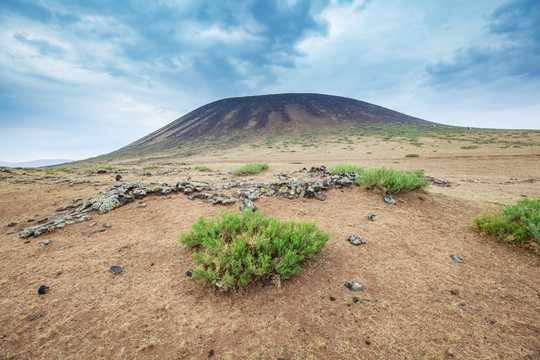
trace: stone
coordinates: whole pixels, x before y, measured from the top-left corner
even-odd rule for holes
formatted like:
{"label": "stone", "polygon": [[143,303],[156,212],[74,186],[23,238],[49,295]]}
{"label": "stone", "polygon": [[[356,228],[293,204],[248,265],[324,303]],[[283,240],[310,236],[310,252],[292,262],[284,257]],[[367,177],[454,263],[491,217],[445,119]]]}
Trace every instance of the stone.
{"label": "stone", "polygon": [[97,225],[97,222],[92,222],[94,223],[91,223],[87,226],[91,227],[95,227],[93,226]]}
{"label": "stone", "polygon": [[70,248],[70,246],[69,245],[65,245],[61,247],[57,250],[61,251],[64,250],[68,248]]}
{"label": "stone", "polygon": [[450,255],[450,258],[454,261],[458,263],[463,263],[464,261],[457,256],[455,255]]}
{"label": "stone", "polygon": [[122,178],[122,176],[118,174],[118,175],[115,176],[115,180],[118,181],[120,181]]}
{"label": "stone", "polygon": [[383,199],[385,202],[386,203],[392,205],[396,205],[396,204],[395,200],[390,196],[392,195],[384,194],[383,195]]}
{"label": "stone", "polygon": [[359,298],[357,297],[353,297],[352,299],[353,303],[358,303],[359,302]]}
{"label": "stone", "polygon": [[103,227],[106,228],[110,228],[113,226],[109,223],[105,223],[101,226]]}
{"label": "stone", "polygon": [[147,204],[145,203],[141,203],[136,207],[140,208],[144,208],[147,207]]}
{"label": "stone", "polygon": [[350,282],[343,285],[348,288],[350,289],[348,290],[355,291],[360,291],[364,289],[364,286],[361,284],[357,282]]}
{"label": "stone", "polygon": [[110,269],[111,272],[116,275],[121,273],[122,272],[122,268],[119,266],[111,266]]}
{"label": "stone", "polygon": [[14,222],[10,222],[7,226],[8,227],[13,227],[18,224]]}
{"label": "stone", "polygon": [[247,211],[256,211],[256,208],[252,201],[248,199],[244,199],[242,204],[239,209],[241,213],[245,213]]}
{"label": "stone", "polygon": [[46,246],[50,244],[51,243],[53,242],[50,240],[45,240],[44,242],[43,240],[43,245]]}
{"label": "stone", "polygon": [[313,197],[316,199],[320,201],[324,201],[326,200],[326,196],[321,194],[317,194]]}
{"label": "stone", "polygon": [[459,291],[454,289],[455,290],[451,290],[450,293],[453,295],[459,295]]}
{"label": "stone", "polygon": [[367,217],[369,221],[373,221],[371,222],[375,221],[375,219],[376,215],[374,214],[369,214],[371,215],[367,215],[369,216]]}
{"label": "stone", "polygon": [[332,302],[336,300],[336,298],[332,296],[331,295],[329,299],[331,300],[329,301],[333,301]]}
{"label": "stone", "polygon": [[47,293],[49,291],[49,287],[45,286],[46,285],[41,285],[38,289],[38,293],[39,295],[43,295]]}
{"label": "stone", "polygon": [[188,277],[192,277],[193,273],[193,270],[191,269],[187,271],[186,271],[185,275]]}
{"label": "stone", "polygon": [[354,245],[358,245],[365,244],[366,242],[365,240],[360,237],[359,237],[355,235],[351,235],[348,239],[350,243]]}
{"label": "stone", "polygon": [[93,218],[89,215],[84,215],[78,219],[82,222],[84,221],[88,221],[92,219]]}
{"label": "stone", "polygon": [[26,321],[31,322],[40,318],[44,316],[44,314],[40,313],[35,315],[34,315],[30,317],[30,318]]}

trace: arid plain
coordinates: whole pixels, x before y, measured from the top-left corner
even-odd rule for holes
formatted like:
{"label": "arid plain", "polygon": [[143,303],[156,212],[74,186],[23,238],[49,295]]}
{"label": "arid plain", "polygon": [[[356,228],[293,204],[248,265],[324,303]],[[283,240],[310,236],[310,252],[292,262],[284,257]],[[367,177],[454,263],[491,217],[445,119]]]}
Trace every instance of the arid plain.
{"label": "arid plain", "polygon": [[[295,143],[270,145],[252,140],[238,147],[206,150],[190,156],[168,153],[146,158],[104,159],[46,169],[5,169],[0,174],[0,293],[0,359],[496,359],[540,359],[540,278],[538,249],[509,246],[476,230],[472,219],[523,198],[540,198],[540,131],[474,131],[457,138],[419,137],[414,145],[410,141],[369,136],[357,139],[329,137],[309,141],[310,145]],[[79,198],[88,200],[116,183],[115,175],[122,175],[120,182],[166,183],[172,186],[181,181],[220,185],[235,180],[258,183],[276,181],[279,174],[288,173],[291,179],[307,176],[299,169],[348,163],[368,168],[384,166],[405,170],[424,169],[426,175],[450,184],[396,195],[396,206],[385,204],[379,192],[365,190],[355,185],[326,191],[326,201],[261,196],[255,203],[260,212],[279,219],[314,222],[331,236],[319,260],[304,263],[303,271],[284,282],[258,285],[236,292],[210,292],[184,273],[193,267],[190,250],[179,244],[177,235],[187,232],[199,216],[213,216],[224,210],[237,212],[239,204],[212,205],[179,193],[168,196],[150,195],[103,214],[88,212],[92,218],[37,237],[19,238],[19,233]],[[258,175],[235,177],[228,171],[252,161],[268,163],[269,169]],[[343,285],[353,280],[364,284],[364,291],[353,293]],[[353,233],[365,238],[366,244],[354,247],[346,240]],[[122,266],[122,273],[114,276],[109,267]],[[47,294],[37,295],[41,284],[49,287]],[[449,255],[458,255],[464,263],[453,262]],[[375,222],[367,220],[368,214],[376,214]],[[211,171],[200,171],[204,165]]]}

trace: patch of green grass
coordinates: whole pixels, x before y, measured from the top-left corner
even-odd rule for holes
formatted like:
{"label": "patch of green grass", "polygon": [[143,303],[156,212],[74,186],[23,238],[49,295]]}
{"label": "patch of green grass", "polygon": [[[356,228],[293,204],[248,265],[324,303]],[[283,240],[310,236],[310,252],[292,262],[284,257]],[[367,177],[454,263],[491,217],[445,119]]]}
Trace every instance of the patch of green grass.
{"label": "patch of green grass", "polygon": [[236,175],[237,176],[242,175],[255,174],[259,173],[263,170],[268,169],[268,166],[269,167],[267,163],[249,163],[245,165],[245,166],[231,170],[232,174]]}
{"label": "patch of green grass", "polygon": [[249,211],[243,214],[223,212],[213,219],[201,217],[192,227],[190,233],[178,235],[180,243],[200,251],[192,253],[193,262],[199,266],[193,270],[193,275],[200,279],[201,284],[209,284],[212,291],[218,288],[225,290],[235,289],[248,286],[258,281],[267,281],[277,275],[282,279],[286,279],[300,271],[302,262],[320,254],[322,248],[329,239],[330,235],[319,230],[314,223],[308,223],[282,222],[273,218],[264,218],[262,212],[254,212]]}
{"label": "patch of green grass", "polygon": [[102,166],[101,169],[108,170],[115,170],[116,168],[117,167],[109,166]]}
{"label": "patch of green grass", "polygon": [[353,164],[343,163],[344,164],[339,164],[332,166],[329,167],[328,171],[333,174],[346,173],[351,172],[362,173],[364,169],[361,167]]}
{"label": "patch of green grass", "polygon": [[479,147],[476,145],[470,145],[468,146],[462,146],[461,149],[475,149]]}
{"label": "patch of green grass", "polygon": [[514,243],[527,243],[534,241],[540,245],[540,199],[529,199],[525,198],[518,201],[515,205],[511,205],[504,208],[499,206],[498,213],[494,214],[485,213],[480,217],[474,219],[474,223],[478,228],[507,242]]}
{"label": "patch of green grass", "polygon": [[57,170],[53,169],[47,169],[46,172],[47,175],[52,175],[56,174]]}
{"label": "patch of green grass", "polygon": [[150,169],[155,169],[161,167],[158,165],[153,164],[153,165],[142,166],[144,167],[141,169],[145,170]]}
{"label": "patch of green grass", "polygon": [[406,154],[405,157],[419,157],[419,154],[413,153],[409,153],[411,154]]}
{"label": "patch of green grass", "polygon": [[64,167],[62,168],[61,168],[58,170],[66,173],[73,173],[77,171],[76,169]]}
{"label": "patch of green grass", "polygon": [[0,167],[0,172],[13,173],[13,172],[10,168],[6,167]]}
{"label": "patch of green grass", "polygon": [[203,172],[208,172],[212,171],[209,167],[205,166],[194,166],[195,170]]}
{"label": "patch of green grass", "polygon": [[360,176],[356,177],[356,182],[362,187],[369,190],[372,189],[379,189],[388,194],[395,194],[429,186],[430,182],[424,176],[424,171],[420,169],[412,171],[403,171],[391,168],[381,167],[383,168],[368,169],[363,171]]}

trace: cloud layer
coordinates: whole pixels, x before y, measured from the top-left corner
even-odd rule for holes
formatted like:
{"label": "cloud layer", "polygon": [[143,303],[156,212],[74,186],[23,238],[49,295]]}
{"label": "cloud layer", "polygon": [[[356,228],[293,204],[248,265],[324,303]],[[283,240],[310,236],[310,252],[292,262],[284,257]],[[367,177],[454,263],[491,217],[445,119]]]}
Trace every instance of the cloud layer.
{"label": "cloud layer", "polygon": [[433,121],[470,126],[538,128],[540,81],[540,7],[537,1],[526,0],[479,2],[457,0],[450,3],[413,0],[405,3],[387,0],[327,1],[292,0],[272,1],[162,1],[150,2],[116,1],[5,0],[0,13],[0,154],[4,161],[20,161],[48,157],[79,159],[112,151],[139,138],[203,104],[223,97],[282,92],[316,92],[346,96],[374,103]]}

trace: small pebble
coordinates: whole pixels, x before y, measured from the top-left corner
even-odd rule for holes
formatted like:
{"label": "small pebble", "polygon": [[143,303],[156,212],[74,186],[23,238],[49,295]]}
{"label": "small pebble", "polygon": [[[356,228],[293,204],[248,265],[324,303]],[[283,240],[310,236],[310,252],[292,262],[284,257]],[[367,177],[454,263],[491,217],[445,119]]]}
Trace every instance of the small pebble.
{"label": "small pebble", "polygon": [[44,246],[50,245],[49,244],[53,241],[49,240],[46,240],[44,241],[43,242]]}
{"label": "small pebble", "polygon": [[119,175],[116,175],[115,179],[116,181],[120,181],[122,178],[122,176],[118,174]]}
{"label": "small pebble", "polygon": [[348,288],[352,291],[360,291],[364,289],[363,285],[357,282],[348,282],[350,283],[345,283],[344,286]]}
{"label": "small pebble", "polygon": [[370,340],[366,340],[365,342],[368,346],[369,345],[371,344]]}
{"label": "small pebble", "polygon": [[331,296],[330,295],[330,299],[329,297],[330,301],[334,301],[337,299],[335,297]]}
{"label": "small pebble", "polygon": [[452,295],[459,295],[459,291],[457,290],[452,290],[450,291]]}
{"label": "small pebble", "polygon": [[458,263],[463,263],[464,261],[462,259],[455,255],[450,255],[450,258],[454,261]]}
{"label": "small pebble", "polygon": [[359,298],[357,297],[353,297],[352,301],[354,302],[352,303],[358,303],[359,302]]}
{"label": "small pebble", "polygon": [[185,273],[186,276],[191,277],[192,277],[193,273],[193,270],[191,269],[189,270]]}
{"label": "small pebble", "polygon": [[358,245],[365,244],[366,242],[365,240],[360,237],[355,235],[351,235],[348,239],[350,243],[354,245]]}
{"label": "small pebble", "polygon": [[122,272],[122,268],[119,266],[111,266],[110,269],[111,272],[116,275],[116,274],[120,274]]}
{"label": "small pebble", "polygon": [[144,208],[147,207],[147,204],[145,203],[141,203],[136,207],[140,208]]}
{"label": "small pebble", "polygon": [[41,295],[45,294],[49,291],[49,287],[45,286],[46,285],[41,285],[38,289],[38,294]]}
{"label": "small pebble", "polygon": [[112,225],[109,223],[104,223],[102,226],[105,228],[111,228]]}
{"label": "small pebble", "polygon": [[369,215],[368,216],[368,220],[373,221],[371,222],[375,221],[376,214],[375,216],[375,214],[371,214]]}
{"label": "small pebble", "polygon": [[40,313],[35,315],[34,315],[30,317],[27,321],[29,321],[30,322],[40,318],[44,316],[44,314]]}
{"label": "small pebble", "polygon": [[97,225],[97,222],[92,222],[94,223],[89,224],[89,227],[93,227],[93,226]]}
{"label": "small pebble", "polygon": [[212,357],[214,354],[214,350],[213,349],[209,351],[208,356],[208,357]]}

